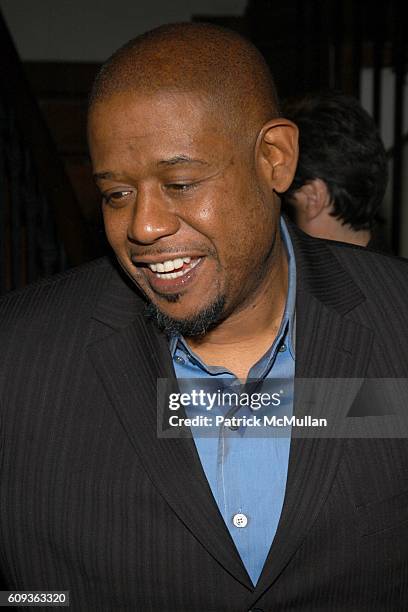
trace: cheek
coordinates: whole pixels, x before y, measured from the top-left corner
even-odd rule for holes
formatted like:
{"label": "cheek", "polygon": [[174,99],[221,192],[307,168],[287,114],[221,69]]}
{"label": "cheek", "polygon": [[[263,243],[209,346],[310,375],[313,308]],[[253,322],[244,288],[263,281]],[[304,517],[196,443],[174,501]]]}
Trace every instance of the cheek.
{"label": "cheek", "polygon": [[260,270],[269,256],[271,247],[274,241],[276,222],[272,207],[258,204],[247,208],[234,218],[228,223],[229,227],[225,233],[224,248],[224,255],[232,278],[239,279],[239,283],[244,283],[248,275]]}
{"label": "cheek", "polygon": [[204,224],[209,226],[210,227],[211,227],[212,221],[211,221],[214,216],[214,210],[216,210],[213,204],[211,203],[206,203],[202,205],[201,206],[198,215],[198,219],[200,224]]}
{"label": "cheek", "polygon": [[126,249],[127,235],[127,216],[118,210],[114,211],[106,208],[103,211],[103,216],[106,235],[109,243],[116,253],[121,252]]}

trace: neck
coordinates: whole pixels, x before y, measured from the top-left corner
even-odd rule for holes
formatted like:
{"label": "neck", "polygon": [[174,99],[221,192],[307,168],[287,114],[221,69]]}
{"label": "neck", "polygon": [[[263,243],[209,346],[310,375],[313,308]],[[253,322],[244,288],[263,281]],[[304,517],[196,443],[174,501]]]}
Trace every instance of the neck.
{"label": "neck", "polygon": [[285,249],[279,233],[274,249],[272,265],[260,284],[251,294],[250,299],[239,307],[219,325],[204,336],[199,338],[188,338],[188,345],[209,365],[218,365],[227,367],[241,378],[245,378],[250,367],[266,352],[273,342],[278,332],[285,308],[288,286],[288,263]]}
{"label": "neck", "polygon": [[371,230],[355,230],[349,225],[343,225],[341,221],[330,215],[326,215],[324,218],[317,217],[308,223],[305,224],[301,229],[310,235],[317,238],[323,238],[357,245],[366,247],[371,238]]}

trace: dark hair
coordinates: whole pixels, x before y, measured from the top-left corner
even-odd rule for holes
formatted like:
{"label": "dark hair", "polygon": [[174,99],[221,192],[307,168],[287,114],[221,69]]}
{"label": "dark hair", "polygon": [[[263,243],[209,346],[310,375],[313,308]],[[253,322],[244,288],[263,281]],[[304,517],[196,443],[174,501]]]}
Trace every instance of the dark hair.
{"label": "dark hair", "polygon": [[325,92],[290,101],[284,105],[283,114],[299,126],[300,147],[299,160],[294,180],[283,198],[290,203],[291,195],[307,182],[319,178],[325,182],[333,203],[333,215],[356,230],[371,229],[375,223],[377,214],[386,189],[388,174],[386,152],[373,120],[356,99],[338,92]]}

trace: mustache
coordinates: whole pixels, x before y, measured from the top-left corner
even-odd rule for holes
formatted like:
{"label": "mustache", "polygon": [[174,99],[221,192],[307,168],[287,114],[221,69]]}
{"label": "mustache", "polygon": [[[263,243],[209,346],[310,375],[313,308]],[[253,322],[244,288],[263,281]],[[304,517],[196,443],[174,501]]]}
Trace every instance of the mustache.
{"label": "mustache", "polygon": [[215,249],[212,249],[207,246],[196,244],[168,247],[157,247],[134,250],[130,253],[130,258],[132,262],[138,258],[166,255],[174,255],[181,258],[190,256],[193,253],[198,253],[202,256],[212,256],[216,255]]}

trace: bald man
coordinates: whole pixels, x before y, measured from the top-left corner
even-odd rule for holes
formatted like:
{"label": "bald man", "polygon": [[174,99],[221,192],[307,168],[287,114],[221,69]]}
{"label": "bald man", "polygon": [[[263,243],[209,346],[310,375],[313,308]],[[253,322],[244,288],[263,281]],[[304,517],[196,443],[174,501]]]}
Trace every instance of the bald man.
{"label": "bald man", "polygon": [[[196,612],[355,610],[407,610],[408,455],[405,431],[391,429],[389,413],[371,411],[383,388],[377,380],[403,381],[408,368],[407,262],[351,246],[307,237],[280,218],[280,196],[292,182],[297,162],[297,129],[280,115],[272,77],[259,53],[237,34],[209,25],[180,24],[161,27],[131,41],[108,60],[97,77],[89,102],[89,145],[112,255],[6,297],[0,303],[0,395],[2,432],[0,569],[7,589],[68,592],[72,610]],[[369,406],[362,389],[371,391]]]}

